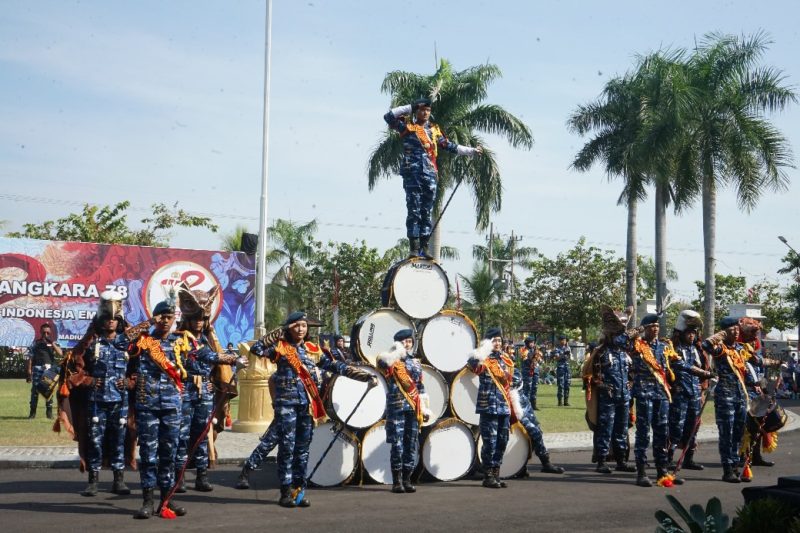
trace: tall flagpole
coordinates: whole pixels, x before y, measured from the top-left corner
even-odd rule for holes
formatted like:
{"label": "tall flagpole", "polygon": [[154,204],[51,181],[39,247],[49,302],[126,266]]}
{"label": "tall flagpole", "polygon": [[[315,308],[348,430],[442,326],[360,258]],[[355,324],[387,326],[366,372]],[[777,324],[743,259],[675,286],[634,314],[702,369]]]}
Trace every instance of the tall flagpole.
{"label": "tall flagpole", "polygon": [[262,337],[266,332],[264,321],[265,311],[266,263],[267,237],[268,182],[269,128],[269,101],[271,58],[271,22],[272,0],[267,0],[266,9],[265,32],[265,54],[263,132],[262,163],[262,179],[261,188],[257,259],[255,327],[254,335],[256,339]]}

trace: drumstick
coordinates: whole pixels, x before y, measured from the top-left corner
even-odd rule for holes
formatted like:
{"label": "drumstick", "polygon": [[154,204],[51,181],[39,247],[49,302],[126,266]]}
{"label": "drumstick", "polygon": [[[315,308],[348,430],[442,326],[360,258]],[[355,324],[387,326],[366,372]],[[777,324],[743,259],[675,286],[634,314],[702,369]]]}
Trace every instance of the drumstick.
{"label": "drumstick", "polygon": [[681,468],[686,454],[693,445],[701,423],[701,417],[707,403],[708,397],[719,379],[713,378],[710,380],[709,387],[705,388],[703,401],[698,414],[697,415],[692,433],[681,453],[673,471],[673,476],[676,476],[678,472]]}

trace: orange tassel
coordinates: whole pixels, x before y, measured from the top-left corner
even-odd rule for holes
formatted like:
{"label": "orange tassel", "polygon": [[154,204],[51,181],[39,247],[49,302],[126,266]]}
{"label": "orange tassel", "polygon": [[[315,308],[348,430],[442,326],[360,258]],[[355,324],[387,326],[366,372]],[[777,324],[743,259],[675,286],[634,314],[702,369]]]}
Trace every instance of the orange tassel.
{"label": "orange tassel", "polygon": [[673,487],[674,476],[670,474],[666,474],[657,481],[657,486],[668,488]]}
{"label": "orange tassel", "polygon": [[175,519],[178,517],[177,516],[173,510],[169,509],[167,505],[162,505],[162,508],[160,514],[161,518],[168,519]]}
{"label": "orange tassel", "polygon": [[69,397],[69,390],[67,386],[66,382],[62,382],[62,383],[59,390],[59,396],[63,398],[65,398]]}
{"label": "orange tassel", "polygon": [[749,463],[747,463],[744,468],[741,475],[742,480],[744,480],[748,481],[752,480],[752,472]]}
{"label": "orange tassel", "polygon": [[776,432],[772,432],[768,433],[765,433],[762,440],[762,450],[767,453],[774,452],[777,448],[777,444],[778,436]]}

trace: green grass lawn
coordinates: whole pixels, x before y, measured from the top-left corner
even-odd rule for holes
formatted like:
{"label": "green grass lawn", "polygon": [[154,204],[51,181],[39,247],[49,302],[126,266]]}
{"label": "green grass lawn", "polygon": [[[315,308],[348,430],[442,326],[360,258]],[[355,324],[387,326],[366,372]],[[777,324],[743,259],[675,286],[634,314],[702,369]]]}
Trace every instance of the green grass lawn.
{"label": "green grass lawn", "polygon": [[[52,431],[53,421],[45,418],[44,400],[40,396],[37,418],[31,420],[27,418],[29,411],[29,397],[30,385],[21,379],[0,380],[0,446],[73,445],[70,436],[65,432],[58,434]],[[544,432],[568,432],[589,430],[584,418],[585,408],[584,396],[578,380],[573,380],[571,390],[570,407],[557,407],[556,385],[540,385],[538,391],[538,405],[540,409],[536,414]],[[702,418],[704,424],[714,424],[713,405],[708,405]],[[232,401],[232,415],[235,421],[238,411],[238,398]]]}

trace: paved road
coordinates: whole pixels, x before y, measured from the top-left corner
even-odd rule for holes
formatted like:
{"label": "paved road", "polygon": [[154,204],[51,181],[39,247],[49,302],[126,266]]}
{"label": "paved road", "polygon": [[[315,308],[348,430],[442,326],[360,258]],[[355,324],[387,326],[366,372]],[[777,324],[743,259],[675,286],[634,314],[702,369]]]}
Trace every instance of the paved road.
{"label": "paved road", "polygon": [[[108,493],[110,473],[102,472],[101,493],[93,499],[80,496],[86,478],[73,469],[0,469],[0,513],[3,531],[37,531],[112,530],[117,531],[190,529],[240,531],[254,528],[271,530],[281,527],[298,527],[310,531],[400,531],[413,527],[421,531],[463,530],[544,531],[580,530],[626,532],[652,531],[655,526],[654,511],[670,508],[663,495],[673,494],[686,504],[706,502],[713,494],[721,498],[724,510],[732,515],[743,502],[740,491],[746,484],[723,484],[715,445],[704,444],[697,458],[708,466],[704,472],[687,472],[687,484],[671,489],[635,487],[633,474],[601,476],[588,463],[588,452],[553,452],[553,461],[569,469],[565,476],[544,475],[532,464],[529,479],[510,481],[507,490],[481,489],[478,479],[447,483],[423,483],[416,494],[392,495],[385,486],[376,485],[308,491],[313,506],[308,509],[285,509],[278,507],[274,463],[253,475],[254,489],[245,492],[232,489],[238,470],[235,466],[223,466],[210,473],[216,488],[211,494],[191,492],[179,496],[179,502],[190,510],[188,516],[171,521],[156,518],[145,522],[132,520],[132,513],[141,504],[138,483],[131,483],[135,494],[123,498]],[[779,475],[800,475],[800,431],[781,434],[778,450],[770,456],[779,463],[773,468],[754,468],[754,485],[774,485]]]}

